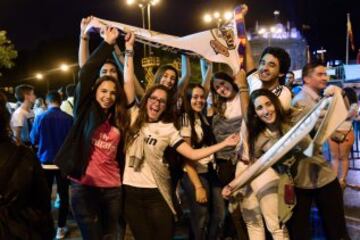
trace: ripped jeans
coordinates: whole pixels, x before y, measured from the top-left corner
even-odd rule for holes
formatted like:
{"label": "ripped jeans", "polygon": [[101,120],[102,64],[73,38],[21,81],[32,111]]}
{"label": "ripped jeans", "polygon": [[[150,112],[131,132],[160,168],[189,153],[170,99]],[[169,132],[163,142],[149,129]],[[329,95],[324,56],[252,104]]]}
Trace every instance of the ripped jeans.
{"label": "ripped jeans", "polygon": [[246,186],[245,194],[240,204],[243,217],[247,227],[250,240],[265,240],[265,230],[263,220],[264,219],[267,228],[271,234],[274,240],[288,240],[289,238],[288,231],[285,224],[281,224],[279,220],[278,203],[278,187],[279,177],[275,171],[271,167],[250,183],[250,186]]}

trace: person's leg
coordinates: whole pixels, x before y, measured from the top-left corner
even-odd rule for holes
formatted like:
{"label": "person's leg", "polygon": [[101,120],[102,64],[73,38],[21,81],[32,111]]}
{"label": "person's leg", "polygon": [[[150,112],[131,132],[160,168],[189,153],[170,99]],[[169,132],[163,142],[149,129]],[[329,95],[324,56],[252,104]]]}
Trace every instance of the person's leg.
{"label": "person's leg", "polygon": [[55,178],[56,176],[57,189],[58,195],[59,193],[60,203],[59,210],[58,223],[58,227],[62,227],[66,226],[66,222],[68,214],[69,208],[69,180],[66,178],[61,176],[61,175],[60,171],[56,171]]}
{"label": "person's leg", "polygon": [[118,235],[118,230],[121,206],[121,190],[119,186],[114,188],[100,188],[101,200],[101,215],[102,235],[102,239],[112,240],[116,240]]}
{"label": "person's leg", "polygon": [[243,197],[241,202],[240,205],[243,218],[244,222],[245,222],[248,234],[250,240],[265,240],[265,229],[263,221],[259,203],[254,192],[251,191],[249,186],[247,193],[244,197]]}
{"label": "person's leg", "polygon": [[327,239],[332,240],[346,239],[350,239],[347,232],[345,219],[344,215],[344,211],[343,198],[341,188],[337,179],[321,188],[315,190],[315,199],[319,213],[323,222],[325,232]]}
{"label": "person's leg", "polygon": [[352,129],[347,135],[345,140],[344,142],[340,144],[339,148],[340,152],[339,160],[340,160],[341,167],[341,171],[339,175],[339,178],[341,186],[344,190],[345,186],[344,186],[346,183],[346,178],[348,174],[349,166],[349,155],[351,150],[354,143],[354,133]]}
{"label": "person's leg", "polygon": [[313,194],[314,190],[295,188],[296,198],[296,204],[293,210],[293,214],[291,218],[288,222],[287,225],[290,235],[290,240],[311,240],[311,235],[310,212],[313,199]]}
{"label": "person's leg", "polygon": [[125,219],[130,228],[133,235],[136,240],[146,240],[151,239],[151,234],[152,234],[149,221],[145,211],[147,206],[145,206],[144,201],[145,193],[147,189],[128,186],[123,186],[124,196],[124,213]]}
{"label": "person's leg", "polygon": [[144,200],[144,204],[146,207],[146,214],[149,220],[149,224],[151,229],[151,238],[148,237],[147,239],[158,240],[171,240],[173,236],[174,230],[174,216],[168,205],[161,194],[158,189],[152,189],[148,191]]}
{"label": "person's leg", "polygon": [[198,240],[206,238],[206,232],[208,224],[209,216],[209,200],[210,202],[209,195],[209,185],[207,180],[203,174],[199,174],[200,180],[207,193],[208,197],[208,202],[203,204],[196,202],[195,189],[187,174],[185,173],[181,182],[188,201],[190,212],[190,217],[191,227],[194,235],[194,239]]}
{"label": "person's leg", "polygon": [[83,240],[96,240],[101,239],[101,226],[99,220],[99,213],[100,209],[99,200],[99,192],[97,192],[95,188],[73,183],[71,187],[71,206],[73,213],[75,219],[80,229]]}
{"label": "person's leg", "polygon": [[281,226],[279,219],[278,186],[279,182],[279,178],[276,172],[271,168],[270,168],[253,180],[251,183],[252,188],[255,193],[260,205],[261,212],[266,224],[267,229],[275,240],[282,239],[289,239],[287,228],[285,226]]}

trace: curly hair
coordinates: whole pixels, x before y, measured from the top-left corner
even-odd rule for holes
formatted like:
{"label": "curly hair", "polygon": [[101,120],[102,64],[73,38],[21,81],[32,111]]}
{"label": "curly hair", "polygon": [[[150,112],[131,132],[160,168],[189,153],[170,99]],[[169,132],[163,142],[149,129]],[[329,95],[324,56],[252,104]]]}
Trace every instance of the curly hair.
{"label": "curly hair", "polygon": [[269,54],[273,56],[278,59],[279,63],[279,72],[283,74],[285,75],[281,77],[279,77],[279,83],[283,85],[285,81],[285,76],[286,74],[289,70],[291,63],[291,59],[288,53],[285,49],[277,47],[269,47],[265,48],[261,55],[260,60],[267,54]]}

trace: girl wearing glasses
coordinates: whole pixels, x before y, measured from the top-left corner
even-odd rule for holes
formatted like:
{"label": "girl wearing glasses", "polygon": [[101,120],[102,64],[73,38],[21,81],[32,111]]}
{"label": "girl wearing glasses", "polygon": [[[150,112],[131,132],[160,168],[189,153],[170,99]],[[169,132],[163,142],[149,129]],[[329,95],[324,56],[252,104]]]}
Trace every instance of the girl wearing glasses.
{"label": "girl wearing glasses", "polygon": [[[194,149],[185,143],[179,132],[174,126],[173,121],[167,121],[167,116],[171,116],[171,104],[168,88],[162,85],[154,85],[147,90],[138,108],[134,106],[131,110],[131,127],[126,138],[126,161],[123,181],[125,193],[125,217],[134,235],[137,240],[146,239],[172,239],[174,223],[173,218],[176,214],[173,203],[171,178],[168,163],[164,159],[164,151],[169,145],[179,153],[192,160],[198,160],[207,156],[227,146],[235,146],[240,138],[234,134],[220,143],[206,148]],[[134,41],[134,35],[130,33],[127,36],[124,76],[126,82],[133,83],[133,72],[134,70],[132,54]]]}

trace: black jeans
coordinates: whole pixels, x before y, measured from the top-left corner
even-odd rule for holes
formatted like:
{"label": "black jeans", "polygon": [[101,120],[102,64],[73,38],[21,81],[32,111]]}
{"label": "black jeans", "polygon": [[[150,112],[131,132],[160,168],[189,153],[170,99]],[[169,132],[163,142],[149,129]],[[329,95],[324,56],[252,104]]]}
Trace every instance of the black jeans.
{"label": "black jeans", "polygon": [[168,240],[172,239],[174,228],[174,221],[172,212],[157,188],[140,188],[124,185],[124,197],[125,195],[124,204],[125,218],[136,240]]}
{"label": "black jeans", "polygon": [[61,176],[61,174],[59,170],[44,170],[47,181],[50,191],[51,193],[52,191],[52,187],[54,179],[55,177],[56,179],[57,189],[58,195],[59,193],[60,202],[58,218],[58,227],[64,227],[66,224],[67,217],[69,209],[69,180],[66,178]]}
{"label": "black jeans", "polygon": [[313,200],[315,202],[322,220],[325,233],[328,240],[345,240],[350,239],[347,232],[344,214],[344,209],[342,192],[337,178],[334,181],[318,189],[305,189],[295,188],[297,202],[292,216],[288,223],[288,228],[290,235],[290,239],[295,240],[311,240],[310,212]]}
{"label": "black jeans", "polygon": [[107,188],[95,187],[72,183],[71,190],[71,204],[75,219],[81,231],[82,238],[86,240],[115,240],[118,238],[119,226],[119,221],[121,214],[121,187]]}

